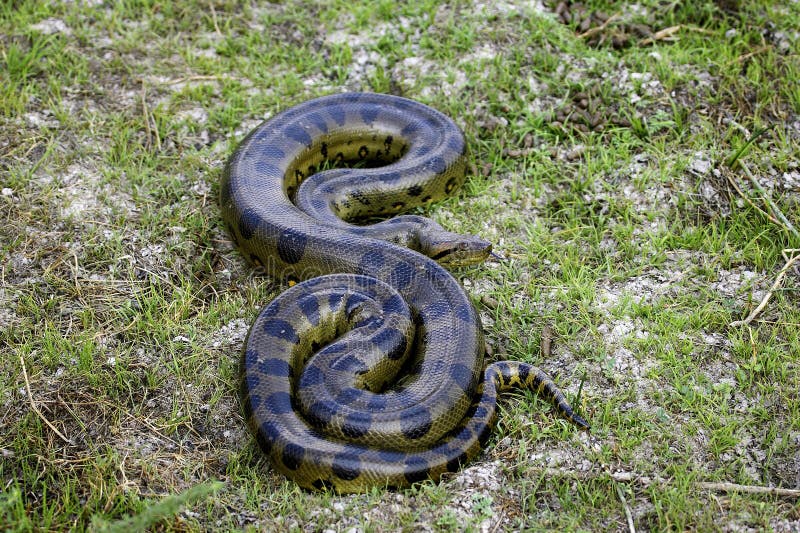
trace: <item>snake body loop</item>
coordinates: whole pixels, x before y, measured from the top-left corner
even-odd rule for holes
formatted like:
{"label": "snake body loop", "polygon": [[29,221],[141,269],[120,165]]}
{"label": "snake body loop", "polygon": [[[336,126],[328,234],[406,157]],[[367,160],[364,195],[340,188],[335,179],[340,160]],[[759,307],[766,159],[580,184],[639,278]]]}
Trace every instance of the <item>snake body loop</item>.
{"label": "snake body loop", "polygon": [[[242,399],[248,423],[275,468],[309,490],[330,487],[342,492],[359,491],[375,485],[398,487],[453,471],[474,457],[490,434],[495,417],[497,392],[513,386],[537,390],[554,403],[561,414],[583,428],[589,425],[574,412],[549,378],[533,366],[515,362],[494,363],[484,369],[482,332],[479,318],[466,293],[442,265],[461,265],[480,262],[490,254],[490,244],[478,238],[450,233],[428,218],[406,214],[369,225],[355,224],[369,217],[390,215],[444,198],[463,184],[466,146],[460,129],[445,115],[412,100],[380,94],[356,93],[317,98],[280,113],[248,134],[231,157],[222,176],[221,203],[223,217],[244,255],[272,275],[300,281],[263,308],[250,330],[241,361]],[[364,168],[335,168],[339,163]]]}

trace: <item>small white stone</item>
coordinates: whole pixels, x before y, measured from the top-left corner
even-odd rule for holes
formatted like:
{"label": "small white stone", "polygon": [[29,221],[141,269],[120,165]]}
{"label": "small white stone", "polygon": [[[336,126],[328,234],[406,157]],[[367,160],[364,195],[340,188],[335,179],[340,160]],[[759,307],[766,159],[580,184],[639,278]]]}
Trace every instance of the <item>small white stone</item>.
{"label": "small white stone", "polygon": [[31,29],[38,31],[46,35],[54,34],[56,33],[71,34],[71,30],[67,26],[62,20],[54,18],[48,18],[30,26]]}

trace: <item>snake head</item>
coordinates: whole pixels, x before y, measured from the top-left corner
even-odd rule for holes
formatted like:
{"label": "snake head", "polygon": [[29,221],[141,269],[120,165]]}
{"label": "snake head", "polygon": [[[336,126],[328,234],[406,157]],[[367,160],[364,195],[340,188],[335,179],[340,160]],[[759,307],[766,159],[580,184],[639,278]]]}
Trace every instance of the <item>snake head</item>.
{"label": "snake head", "polygon": [[476,236],[464,235],[448,232],[438,232],[432,235],[427,235],[420,239],[421,252],[447,268],[467,266],[477,264],[486,260],[491,253],[492,244]]}

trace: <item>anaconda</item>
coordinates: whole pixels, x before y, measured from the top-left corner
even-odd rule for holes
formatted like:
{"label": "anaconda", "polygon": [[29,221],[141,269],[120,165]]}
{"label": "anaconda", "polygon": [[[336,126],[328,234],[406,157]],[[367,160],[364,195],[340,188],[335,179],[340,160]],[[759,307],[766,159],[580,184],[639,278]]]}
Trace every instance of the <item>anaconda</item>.
{"label": "anaconda", "polygon": [[465,179],[466,143],[460,128],[445,115],[420,103],[399,97],[366,92],[319,97],[279,113],[253,130],[232,154],[222,175],[221,206],[224,220],[243,254],[270,274],[296,283],[261,310],[248,335],[241,360],[241,399],[249,426],[276,469],[309,490],[329,487],[342,492],[360,491],[373,486],[400,487],[458,469],[477,454],[490,435],[495,420],[497,392],[512,387],[527,387],[548,398],[563,417],[588,430],[588,423],[574,411],[548,376],[532,365],[510,361],[484,365],[484,343],[480,318],[463,288],[443,266],[479,263],[488,257],[492,245],[478,237],[457,235],[422,216],[404,215],[365,225],[372,217],[385,217],[444,198],[460,187]]}

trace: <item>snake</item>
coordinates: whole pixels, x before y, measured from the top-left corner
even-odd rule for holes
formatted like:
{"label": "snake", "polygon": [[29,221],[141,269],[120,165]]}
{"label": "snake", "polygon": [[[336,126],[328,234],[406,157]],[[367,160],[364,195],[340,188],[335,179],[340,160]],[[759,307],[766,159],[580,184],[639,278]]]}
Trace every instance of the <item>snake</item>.
{"label": "snake", "polygon": [[457,470],[476,457],[490,437],[497,415],[497,393],[516,387],[531,389],[552,403],[559,414],[584,430],[590,425],[574,411],[549,376],[531,364],[511,360],[484,364],[484,340],[480,318],[469,296],[448,269],[481,263],[491,255],[491,244],[480,238],[450,232],[428,217],[399,213],[426,206],[453,194],[465,181],[467,158],[465,135],[452,119],[427,105],[398,96],[374,93],[342,93],[312,99],[279,112],[251,131],[238,145],[223,168],[220,192],[221,215],[241,254],[269,276],[288,281],[288,287],[260,311],[245,340],[239,366],[240,399],[247,425],[274,468],[305,489],[362,492],[374,487],[401,488]]}

